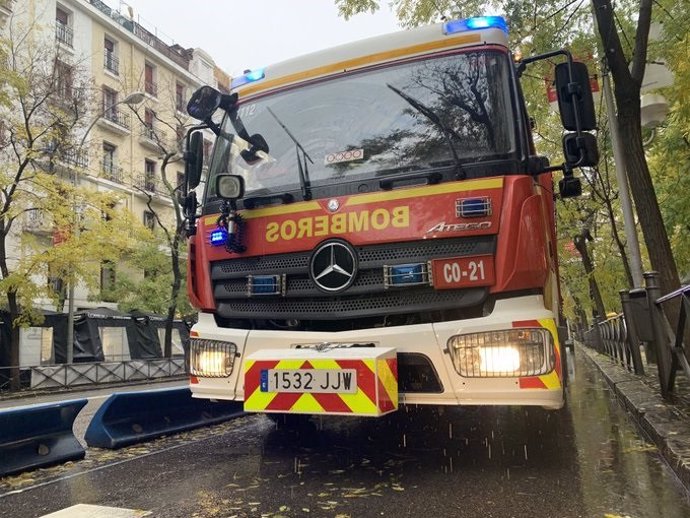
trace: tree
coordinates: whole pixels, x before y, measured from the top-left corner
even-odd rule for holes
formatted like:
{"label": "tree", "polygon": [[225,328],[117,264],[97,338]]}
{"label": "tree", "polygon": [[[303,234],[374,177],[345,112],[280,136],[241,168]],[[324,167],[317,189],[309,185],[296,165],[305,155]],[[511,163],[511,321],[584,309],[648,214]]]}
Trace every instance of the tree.
{"label": "tree", "polygon": [[[83,280],[88,284],[94,276],[94,262],[105,256],[115,261],[129,240],[128,222],[119,217],[116,197],[79,184],[80,174],[87,161],[82,145],[85,134],[90,127],[89,109],[92,105],[90,82],[78,67],[62,56],[52,40],[47,42],[42,39],[40,28],[33,25],[22,27],[10,20],[7,40],[0,42],[0,78],[5,86],[0,97],[0,244],[0,291],[5,295],[11,327],[10,358],[12,388],[19,388],[19,328],[30,321],[38,297],[56,299],[57,295],[45,278],[59,277],[68,282]],[[28,222],[40,232],[25,233]],[[51,237],[61,245],[51,247]],[[77,232],[82,229],[96,232]]]}
{"label": "tree", "polygon": [[660,283],[663,294],[679,288],[679,276],[645,156],[643,144],[640,114],[640,90],[646,65],[648,37],[652,11],[652,0],[641,0],[637,14],[637,26],[635,32],[634,49],[630,58],[625,53],[621,42],[613,8],[610,0],[592,0],[600,37],[606,60],[614,81],[614,92],[618,113],[618,122],[621,141],[626,143],[626,151],[624,155],[625,166],[643,234],[653,268],[660,273]]}
{"label": "tree", "polygon": [[[653,268],[661,272],[662,291],[669,292],[678,287],[678,277],[674,259],[645,157],[640,124],[640,87],[644,73],[647,54],[647,43],[653,0],[642,0],[639,5],[630,3],[618,4],[615,13],[610,0],[592,0],[599,34],[607,63],[614,81],[621,140],[626,143],[625,164],[645,241]],[[413,26],[449,15],[455,17],[472,16],[490,9],[507,14],[511,22],[513,44],[550,41],[556,46],[574,42],[578,33],[592,32],[591,15],[585,2],[554,1],[535,3],[508,1],[493,2],[488,6],[474,2],[459,3],[449,0],[393,0],[392,5],[403,26]],[[379,9],[380,2],[376,0],[335,0],[341,15],[347,17],[359,13]],[[620,20],[635,29],[634,47],[628,54],[624,51],[619,34],[622,29],[616,24]],[[555,30],[554,21],[559,25]]]}
{"label": "tree", "polygon": [[[191,308],[182,290],[185,272],[182,253],[186,244],[186,229],[182,206],[180,200],[181,180],[171,168],[182,160],[187,117],[182,114],[177,104],[174,85],[170,85],[168,98],[172,103],[166,108],[170,116],[162,117],[156,112],[149,110],[142,115],[141,110],[135,112],[148,138],[156,143],[161,161],[160,176],[149,186],[137,187],[147,200],[147,206],[152,218],[152,227],[157,231],[157,236],[163,243],[166,252],[160,252],[169,259],[167,267],[153,270],[161,282],[165,280],[170,287],[165,309],[166,321],[164,343],[164,357],[172,356],[172,339],[173,321],[181,306],[188,312]],[[172,204],[172,218],[168,218],[155,203],[151,190],[163,195]],[[139,259],[146,258],[162,262],[149,247],[139,255]],[[146,264],[139,263],[146,269]]]}

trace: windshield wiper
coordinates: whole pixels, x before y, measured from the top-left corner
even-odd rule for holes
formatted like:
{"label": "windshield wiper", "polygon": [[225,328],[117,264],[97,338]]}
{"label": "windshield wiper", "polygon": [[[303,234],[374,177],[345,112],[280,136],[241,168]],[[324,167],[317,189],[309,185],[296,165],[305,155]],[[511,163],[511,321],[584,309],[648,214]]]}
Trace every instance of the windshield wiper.
{"label": "windshield wiper", "polygon": [[[274,118],[283,129],[296,146],[297,156],[297,160],[300,183],[304,200],[311,200],[312,198],[311,188],[308,170],[307,160],[313,164],[313,160],[309,156],[306,151],[299,142],[292,134],[286,126],[268,106],[267,110]],[[303,157],[303,162],[302,164],[302,155]]]}
{"label": "windshield wiper", "polygon": [[466,174],[458,156],[457,152],[452,142],[452,135],[459,137],[456,133],[448,128],[434,111],[426,106],[420,101],[412,97],[391,85],[387,83],[387,87],[407,102],[411,106],[420,113],[426,117],[441,130],[447,142],[449,148],[453,156],[456,168],[456,175],[458,179],[464,179]]}

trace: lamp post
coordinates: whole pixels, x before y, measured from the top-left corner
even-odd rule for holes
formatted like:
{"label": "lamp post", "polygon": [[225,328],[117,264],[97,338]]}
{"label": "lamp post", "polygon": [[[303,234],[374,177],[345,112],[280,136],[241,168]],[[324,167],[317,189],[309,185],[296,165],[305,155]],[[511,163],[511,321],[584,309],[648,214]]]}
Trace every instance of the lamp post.
{"label": "lamp post", "polygon": [[[66,364],[73,364],[74,331],[74,323],[75,283],[70,277],[68,289],[67,340]],[[133,92],[120,101],[104,108],[94,119],[86,129],[77,149],[80,153],[84,145],[89,134],[95,125],[105,113],[120,105],[134,106],[140,104],[145,98],[145,94],[141,92]],[[75,222],[74,227],[75,234],[79,232],[79,223],[75,206],[74,215]],[[78,175],[75,169],[72,179],[75,188],[78,184]]]}

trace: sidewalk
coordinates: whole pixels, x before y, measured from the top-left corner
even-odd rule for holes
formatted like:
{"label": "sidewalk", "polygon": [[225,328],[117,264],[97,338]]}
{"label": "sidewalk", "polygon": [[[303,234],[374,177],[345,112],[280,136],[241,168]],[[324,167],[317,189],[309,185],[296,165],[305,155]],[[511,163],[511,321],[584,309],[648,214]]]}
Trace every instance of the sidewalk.
{"label": "sidewalk", "polygon": [[618,365],[609,357],[601,354],[581,344],[576,345],[576,354],[582,354],[591,360],[599,369],[623,406],[632,418],[654,444],[673,471],[677,474],[682,484],[690,491],[690,381],[681,373],[677,374],[674,401],[670,403],[662,399],[655,365],[645,365],[645,375],[641,376],[630,373]]}

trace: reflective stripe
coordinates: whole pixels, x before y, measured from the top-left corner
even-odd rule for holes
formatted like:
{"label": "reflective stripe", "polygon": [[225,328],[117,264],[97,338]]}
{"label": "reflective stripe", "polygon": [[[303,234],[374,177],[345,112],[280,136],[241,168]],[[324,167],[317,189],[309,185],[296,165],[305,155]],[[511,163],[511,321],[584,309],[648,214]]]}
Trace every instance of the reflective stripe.
{"label": "reflective stripe", "polygon": [[511,324],[516,328],[523,327],[535,327],[539,326],[548,330],[552,336],[554,342],[556,359],[554,370],[544,375],[529,377],[523,377],[519,378],[519,385],[520,389],[533,389],[562,390],[561,371],[561,359],[560,347],[556,325],[554,319],[540,319],[536,320],[516,321]]}

